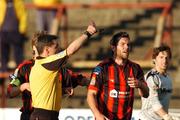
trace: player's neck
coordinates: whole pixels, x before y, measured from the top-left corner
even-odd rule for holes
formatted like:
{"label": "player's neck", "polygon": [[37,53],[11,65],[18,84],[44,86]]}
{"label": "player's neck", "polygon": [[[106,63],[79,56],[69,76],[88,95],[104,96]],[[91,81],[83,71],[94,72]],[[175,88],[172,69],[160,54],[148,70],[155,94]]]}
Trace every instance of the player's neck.
{"label": "player's neck", "polygon": [[48,57],[49,56],[46,52],[42,52],[44,53],[40,54],[41,57]]}
{"label": "player's neck", "polygon": [[127,60],[120,58],[116,57],[115,59],[114,57],[114,61],[119,65],[123,66],[126,62]]}
{"label": "player's neck", "polygon": [[154,69],[161,74],[165,74],[166,72],[166,70],[158,68],[159,67],[155,67]]}

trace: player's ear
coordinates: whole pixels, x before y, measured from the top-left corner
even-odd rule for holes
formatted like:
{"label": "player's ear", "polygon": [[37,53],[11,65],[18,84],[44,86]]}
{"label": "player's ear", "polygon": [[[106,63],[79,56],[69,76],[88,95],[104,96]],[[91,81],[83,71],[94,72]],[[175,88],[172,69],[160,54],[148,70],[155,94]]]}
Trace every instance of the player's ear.
{"label": "player's ear", "polygon": [[47,46],[45,46],[43,52],[45,52],[48,56],[49,54],[49,47]]}
{"label": "player's ear", "polygon": [[39,56],[39,54],[35,45],[34,44],[32,48],[33,50],[33,56],[35,57]]}

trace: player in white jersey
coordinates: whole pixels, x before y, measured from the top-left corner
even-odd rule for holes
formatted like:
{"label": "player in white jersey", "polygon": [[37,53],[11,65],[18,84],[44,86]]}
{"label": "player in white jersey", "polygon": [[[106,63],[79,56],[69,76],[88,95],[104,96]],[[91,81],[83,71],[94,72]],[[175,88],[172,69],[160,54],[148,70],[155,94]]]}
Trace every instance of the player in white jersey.
{"label": "player in white jersey", "polygon": [[149,97],[147,98],[143,98],[142,96],[142,106],[139,119],[142,120],[173,120],[172,115],[171,117],[168,113],[169,103],[171,97],[172,91],[172,82],[168,74],[167,73],[167,68],[168,68],[171,57],[171,51],[169,47],[164,45],[161,46],[153,49],[153,53],[152,58],[153,58],[154,68],[147,72],[145,76],[145,79],[149,88]]}

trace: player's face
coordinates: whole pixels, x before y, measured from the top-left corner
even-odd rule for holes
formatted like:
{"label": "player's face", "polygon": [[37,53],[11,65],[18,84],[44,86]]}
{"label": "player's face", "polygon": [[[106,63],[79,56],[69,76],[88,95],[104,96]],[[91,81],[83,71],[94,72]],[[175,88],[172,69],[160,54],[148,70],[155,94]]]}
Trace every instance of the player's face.
{"label": "player's face", "polygon": [[120,39],[122,40],[119,40],[118,44],[117,44],[115,52],[116,52],[116,56],[122,59],[127,59],[129,55],[129,42],[130,42],[128,38],[124,37],[122,38]]}
{"label": "player's face", "polygon": [[159,53],[155,60],[155,64],[158,69],[162,70],[166,70],[169,64],[170,60],[168,53],[165,51],[161,51],[163,52],[159,52]]}
{"label": "player's face", "polygon": [[57,53],[59,49],[59,45],[57,41],[55,40],[54,40],[52,45],[48,48],[49,54],[47,55],[52,55]]}

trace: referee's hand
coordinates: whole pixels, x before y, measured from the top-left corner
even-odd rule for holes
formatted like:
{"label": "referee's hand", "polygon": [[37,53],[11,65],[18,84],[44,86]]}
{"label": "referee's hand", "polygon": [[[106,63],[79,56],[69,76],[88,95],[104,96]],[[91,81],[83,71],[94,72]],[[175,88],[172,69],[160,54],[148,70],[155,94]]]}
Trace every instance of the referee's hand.
{"label": "referee's hand", "polygon": [[92,35],[94,35],[97,31],[96,25],[94,21],[91,21],[86,31],[87,31]]}

